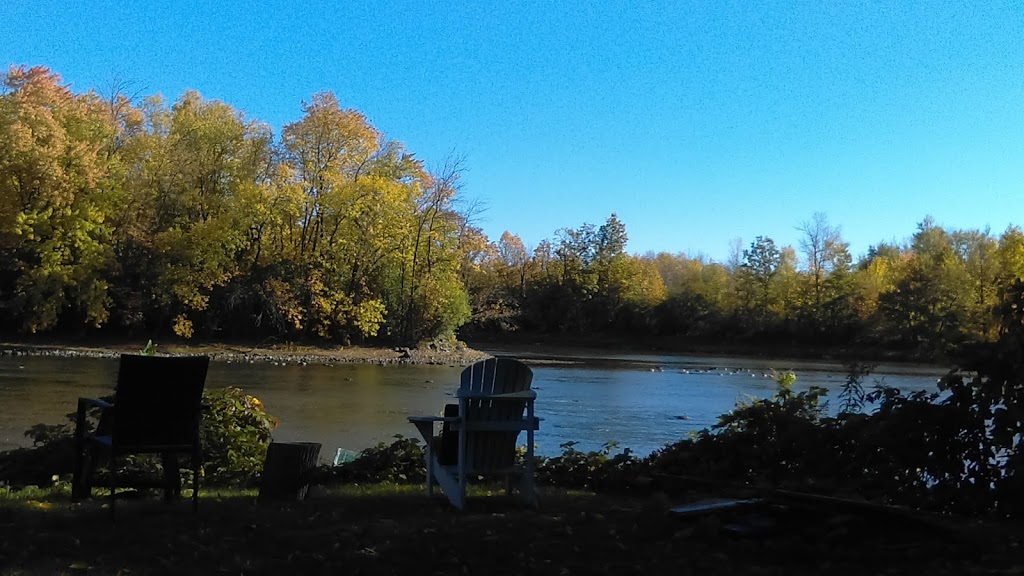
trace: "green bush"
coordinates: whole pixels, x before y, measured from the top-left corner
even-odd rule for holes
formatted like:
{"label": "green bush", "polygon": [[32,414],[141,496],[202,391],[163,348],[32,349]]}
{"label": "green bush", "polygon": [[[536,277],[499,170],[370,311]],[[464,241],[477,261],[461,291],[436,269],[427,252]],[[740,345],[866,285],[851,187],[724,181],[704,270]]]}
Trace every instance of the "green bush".
{"label": "green bush", "polygon": [[548,458],[539,457],[537,464],[537,482],[544,485],[595,490],[620,490],[629,487],[644,470],[645,462],[633,456],[628,448],[617,454],[611,455],[617,444],[613,442],[606,443],[597,451],[583,452],[575,449],[576,442],[568,442],[561,445],[562,455]]}
{"label": "green bush", "polygon": [[777,377],[778,389],[773,397],[738,404],[734,410],[721,416],[711,430],[702,430],[692,437],[662,448],[650,456],[649,462],[655,473],[693,476],[737,484],[764,485],[797,487],[791,483],[812,483],[824,481],[837,466],[835,430],[829,419],[822,417],[824,389],[817,387],[801,392],[791,390],[796,378],[791,372]]}
{"label": "green bush", "polygon": [[[574,441],[562,445],[562,455],[550,458],[536,457],[536,477],[539,484],[563,487],[599,490],[628,487],[644,467],[643,461],[632,456],[629,450],[613,455],[614,443],[605,444],[601,450],[586,453],[576,450]],[[396,435],[396,440],[389,444],[381,443],[374,447],[363,450],[355,460],[335,466],[321,466],[313,475],[312,482],[323,484],[372,483],[414,484],[425,482],[426,474],[423,448],[418,440]],[[519,447],[517,458],[521,465],[525,456],[525,447]]]}
{"label": "green bush", "polygon": [[418,440],[396,435],[396,440],[390,444],[380,443],[375,447],[363,450],[355,460],[335,466],[322,466],[313,474],[312,482],[322,484],[367,483],[383,483],[412,484],[424,482],[426,476],[424,453]]}
{"label": "green bush", "polygon": [[206,407],[202,421],[201,431],[204,459],[203,475],[204,483],[219,485],[253,485],[259,477],[270,441],[272,431],[278,422],[266,412],[260,400],[238,388],[229,388],[205,391],[203,396]]}

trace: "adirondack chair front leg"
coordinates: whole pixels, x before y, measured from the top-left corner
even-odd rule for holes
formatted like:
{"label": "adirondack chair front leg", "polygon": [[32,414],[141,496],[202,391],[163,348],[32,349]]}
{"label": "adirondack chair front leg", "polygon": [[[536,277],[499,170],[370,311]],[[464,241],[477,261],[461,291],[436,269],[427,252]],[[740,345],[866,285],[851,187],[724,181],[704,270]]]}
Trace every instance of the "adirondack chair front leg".
{"label": "adirondack chair front leg", "polygon": [[435,420],[431,418],[409,418],[409,420],[417,429],[424,442],[424,452],[426,469],[427,491],[427,495],[432,495],[433,491],[434,465],[434,426]]}
{"label": "adirondack chair front leg", "polygon": [[537,506],[537,498],[534,481],[535,471],[534,446],[534,432],[539,426],[534,414],[534,402],[532,399],[527,401],[527,447],[525,459],[524,472],[520,477],[520,494],[522,499],[528,504],[532,506]]}
{"label": "adirondack chair front leg", "polygon": [[[464,419],[462,424],[459,428],[459,441],[457,466],[458,482],[457,502],[453,500],[453,504],[459,509],[463,509],[466,498],[466,492],[467,476],[466,472],[467,462],[467,426]],[[459,398],[459,414],[464,418],[466,413],[467,400],[464,398]]]}
{"label": "adirondack chair front leg", "polygon": [[427,494],[432,496],[434,481],[439,486],[453,505],[460,509],[463,507],[464,497],[460,497],[459,480],[451,473],[452,467],[447,467],[441,464],[437,450],[433,448],[434,430],[434,424],[440,422],[447,422],[452,423],[461,420],[456,417],[410,417],[408,420],[415,425],[418,431],[425,442],[425,455],[427,470]]}

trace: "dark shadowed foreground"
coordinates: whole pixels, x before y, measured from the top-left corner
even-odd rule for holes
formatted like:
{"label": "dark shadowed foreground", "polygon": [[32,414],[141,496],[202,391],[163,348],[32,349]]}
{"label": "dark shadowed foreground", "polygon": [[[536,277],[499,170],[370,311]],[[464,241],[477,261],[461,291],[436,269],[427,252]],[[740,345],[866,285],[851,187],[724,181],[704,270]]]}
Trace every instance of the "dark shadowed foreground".
{"label": "dark shadowed foreground", "polygon": [[1014,574],[1024,563],[1018,544],[1022,530],[981,524],[947,528],[832,514],[773,517],[771,529],[740,536],[728,530],[737,523],[748,527],[762,525],[765,518],[719,515],[679,518],[668,513],[670,503],[663,497],[633,498],[546,491],[538,510],[525,509],[502,496],[472,497],[464,514],[415,492],[418,488],[385,486],[316,494],[298,504],[254,504],[251,495],[204,496],[197,515],[185,503],[165,504],[149,498],[118,505],[116,524],[97,500],[71,506],[63,494],[40,499],[0,498],[0,574],[556,574],[859,574]]}

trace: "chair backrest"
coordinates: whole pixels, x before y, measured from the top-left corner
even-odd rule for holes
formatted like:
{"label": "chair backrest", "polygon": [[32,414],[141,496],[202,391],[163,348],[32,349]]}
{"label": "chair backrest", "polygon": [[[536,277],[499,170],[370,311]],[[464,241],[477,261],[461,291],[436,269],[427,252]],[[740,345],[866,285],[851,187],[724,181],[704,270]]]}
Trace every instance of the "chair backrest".
{"label": "chair backrest", "polygon": [[490,358],[471,365],[464,369],[461,375],[461,388],[468,391],[495,394],[502,394],[530,390],[533,374],[529,367],[517,360],[509,358]]}
{"label": "chair backrest", "polygon": [[143,449],[150,447],[187,447],[196,442],[204,387],[209,364],[209,356],[168,357],[156,356],[122,355],[120,359],[112,432],[112,443],[116,448]]}
{"label": "chair backrest", "polygon": [[[474,364],[466,368],[461,374],[461,390],[487,394],[504,394],[530,390],[533,375],[530,368],[517,360],[508,358],[491,358]],[[516,443],[519,431],[476,431],[467,434],[467,469],[480,472],[497,471],[511,467],[514,463]],[[527,401],[493,401],[485,399],[471,399],[465,401],[463,417],[466,422],[479,421],[511,421],[523,419]]]}

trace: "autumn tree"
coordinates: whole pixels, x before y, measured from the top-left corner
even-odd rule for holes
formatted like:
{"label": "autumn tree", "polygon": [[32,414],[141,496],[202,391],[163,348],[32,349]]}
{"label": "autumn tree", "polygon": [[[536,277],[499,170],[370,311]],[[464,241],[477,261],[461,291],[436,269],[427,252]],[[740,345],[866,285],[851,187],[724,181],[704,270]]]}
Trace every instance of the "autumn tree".
{"label": "autumn tree", "polygon": [[75,95],[62,82],[58,75],[43,67],[13,67],[2,77],[6,92],[0,96],[0,254],[0,305],[10,323],[32,332],[51,330],[65,318],[75,325],[101,326],[108,319],[108,287],[106,276],[112,257],[110,246],[111,227],[105,216],[117,210],[110,193],[107,148],[115,132],[109,117],[103,113],[101,100],[93,94]]}
{"label": "autumn tree", "polygon": [[461,187],[463,159],[451,156],[427,181],[415,200],[412,222],[401,270],[396,313],[396,333],[401,339],[412,342],[439,335],[454,336],[454,330],[470,319],[469,296],[461,280],[461,267],[466,261],[466,254],[460,250],[466,247],[464,235],[469,228],[466,217],[457,210],[456,199]]}
{"label": "autumn tree", "polygon": [[966,271],[954,248],[951,235],[929,217],[920,223],[912,240],[911,255],[893,290],[882,294],[879,299],[879,307],[887,324],[886,330],[894,340],[908,346],[928,351],[941,352],[944,346],[959,340],[965,316],[964,300],[970,297]]}
{"label": "autumn tree", "polygon": [[500,238],[497,244],[497,253],[499,261],[502,265],[501,272],[505,278],[505,284],[510,294],[520,299],[524,296],[531,263],[528,251],[519,236],[511,234],[507,229]]}
{"label": "autumn tree", "polygon": [[961,328],[970,339],[988,340],[995,337],[997,326],[996,307],[1000,273],[998,253],[998,242],[987,230],[964,230],[956,231],[951,234],[951,240],[957,257],[963,268],[968,296],[964,303],[965,325]]}
{"label": "autumn tree", "polygon": [[751,316],[751,325],[761,330],[768,324],[775,301],[775,281],[782,263],[782,253],[771,238],[763,236],[757,236],[748,249],[743,251],[743,261],[738,272],[740,280],[740,290],[744,295],[746,308]]}

